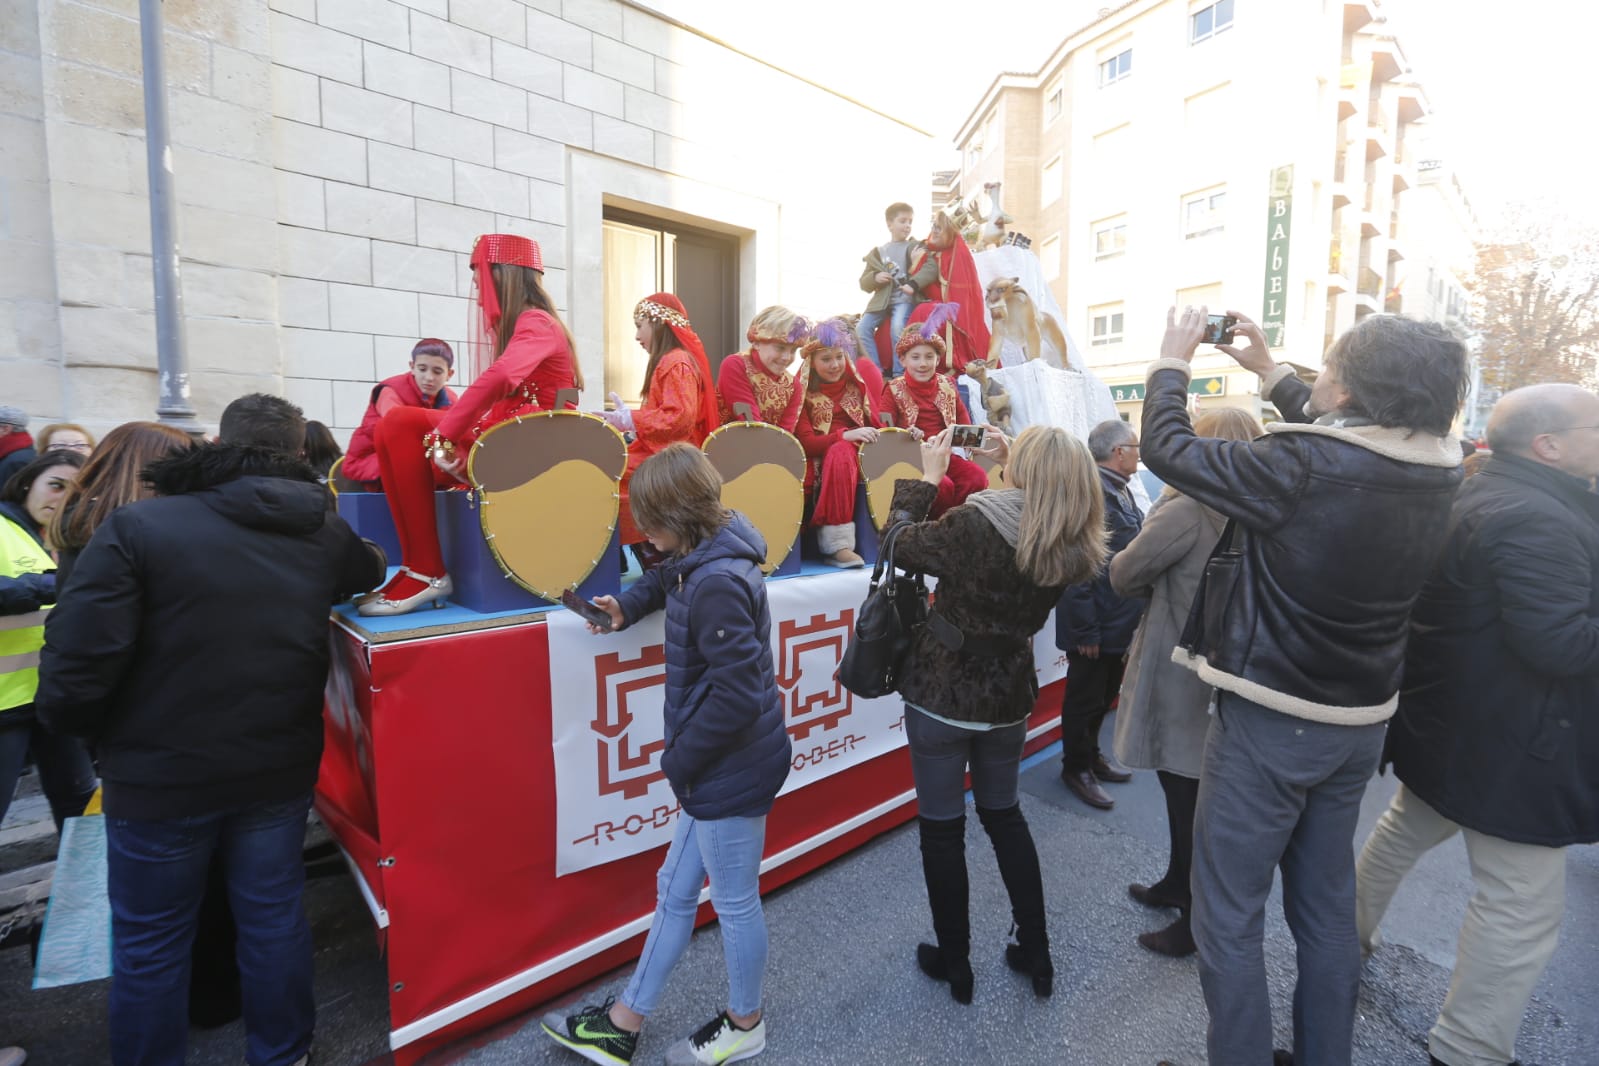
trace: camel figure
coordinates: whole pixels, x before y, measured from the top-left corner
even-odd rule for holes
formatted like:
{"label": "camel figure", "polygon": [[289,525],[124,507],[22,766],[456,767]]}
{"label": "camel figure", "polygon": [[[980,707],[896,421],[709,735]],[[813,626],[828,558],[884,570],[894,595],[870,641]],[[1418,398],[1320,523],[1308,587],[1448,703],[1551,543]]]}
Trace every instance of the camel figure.
{"label": "camel figure", "polygon": [[978,251],[997,246],[1003,241],[1006,231],[1005,227],[1015,221],[1002,209],[1001,196],[1002,182],[991,182],[984,185],[984,191],[989,195],[991,206],[990,214],[982,222],[978,230],[976,243]]}
{"label": "camel figure", "polygon": [[1042,344],[1045,339],[1059,352],[1063,367],[1070,368],[1067,344],[1058,324],[1049,316],[1040,313],[1031,297],[1021,285],[1019,277],[1000,277],[989,283],[984,297],[991,317],[991,337],[987,362],[992,367],[1004,367],[1002,354],[1008,341],[1022,350],[1025,360],[1038,359],[1042,353]]}

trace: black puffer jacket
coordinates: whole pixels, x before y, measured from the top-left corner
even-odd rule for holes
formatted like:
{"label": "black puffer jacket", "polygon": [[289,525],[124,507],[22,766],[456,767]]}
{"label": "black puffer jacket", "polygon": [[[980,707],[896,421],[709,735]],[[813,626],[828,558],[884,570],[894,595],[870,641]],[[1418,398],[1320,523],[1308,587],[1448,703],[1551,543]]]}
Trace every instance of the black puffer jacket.
{"label": "black puffer jacket", "polygon": [[1056,647],[1069,652],[1084,646],[1098,646],[1101,655],[1121,655],[1128,651],[1147,603],[1142,597],[1122,597],[1112,588],[1109,571],[1110,560],[1133,540],[1141,530],[1144,516],[1131,496],[1126,480],[1100,466],[1098,471],[1105,503],[1106,544],[1109,554],[1104,567],[1091,581],[1069,586],[1059,601],[1056,612]]}
{"label": "black puffer jacket", "polygon": [[[1231,520],[1241,559],[1232,582],[1202,581],[1178,653],[1208,683],[1284,713],[1322,722],[1357,725],[1383,721],[1392,715],[1400,685],[1409,614],[1442,544],[1454,492],[1461,481],[1459,444],[1453,439],[1371,425],[1271,424],[1267,436],[1249,443],[1196,437],[1187,413],[1187,363],[1161,359],[1150,370],[1141,434],[1143,460],[1160,478]],[[1303,409],[1305,385],[1289,377],[1267,390],[1280,411],[1298,413]]]}
{"label": "black puffer jacket", "polygon": [[1415,607],[1400,706],[1388,732],[1389,756],[1405,786],[1445,816],[1468,828],[1510,841],[1552,847],[1599,841],[1599,499],[1575,478],[1524,459],[1501,455],[1491,459],[1458,495],[1441,559]]}
{"label": "black puffer jacket", "polygon": [[95,531],[47,624],[36,706],[39,717],[52,729],[93,739],[97,744],[108,816],[161,820],[294,797],[313,786],[321,754],[323,692],[329,664],[328,614],[332,603],[377,584],[385,574],[383,554],[325,509],[325,490],[304,463],[258,449],[212,443],[159,461],[148,471],[160,497],[120,507]]}

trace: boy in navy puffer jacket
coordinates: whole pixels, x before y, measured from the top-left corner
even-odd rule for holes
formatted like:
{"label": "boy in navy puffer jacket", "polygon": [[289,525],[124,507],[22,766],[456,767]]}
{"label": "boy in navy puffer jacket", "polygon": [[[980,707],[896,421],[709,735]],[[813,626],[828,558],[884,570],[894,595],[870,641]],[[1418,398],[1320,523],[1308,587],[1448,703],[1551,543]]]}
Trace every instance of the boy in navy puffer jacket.
{"label": "boy in navy puffer jacket", "polygon": [[660,765],[683,809],[658,880],[658,904],[638,967],[621,997],[570,1016],[546,1015],[543,1029],[556,1040],[596,1063],[630,1063],[644,1019],[657,1007],[666,980],[692,935],[700,890],[709,874],[711,899],[719,919],[730,983],[727,1010],[667,1051],[669,1064],[728,1063],[758,1055],[766,1042],[760,995],[768,948],[758,882],[768,812],[790,769],[791,749],[774,675],[768,603],[760,564],[767,554],[763,539],[746,517],[722,508],[720,477],[700,450],[680,442],[645,461],[632,476],[630,502],[637,528],[668,558],[617,599],[597,597],[618,630],[661,608],[666,610],[665,746]]}

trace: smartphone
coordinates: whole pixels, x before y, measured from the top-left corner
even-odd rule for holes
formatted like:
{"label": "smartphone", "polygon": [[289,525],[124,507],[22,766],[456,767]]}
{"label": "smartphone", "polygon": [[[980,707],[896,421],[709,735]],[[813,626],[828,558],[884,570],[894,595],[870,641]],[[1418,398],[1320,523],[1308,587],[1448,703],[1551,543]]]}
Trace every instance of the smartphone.
{"label": "smartphone", "polygon": [[562,605],[580,615],[586,622],[606,630],[614,629],[613,620],[609,612],[595,604],[577,595],[572,589],[568,588],[561,593],[560,600]]}
{"label": "smartphone", "polygon": [[965,448],[982,448],[985,437],[985,427],[977,425],[965,425],[957,424],[952,427],[951,446]]}
{"label": "smartphone", "polygon": [[1232,344],[1237,320],[1234,316],[1224,315],[1209,315],[1204,333],[1200,342],[1213,345],[1222,344]]}

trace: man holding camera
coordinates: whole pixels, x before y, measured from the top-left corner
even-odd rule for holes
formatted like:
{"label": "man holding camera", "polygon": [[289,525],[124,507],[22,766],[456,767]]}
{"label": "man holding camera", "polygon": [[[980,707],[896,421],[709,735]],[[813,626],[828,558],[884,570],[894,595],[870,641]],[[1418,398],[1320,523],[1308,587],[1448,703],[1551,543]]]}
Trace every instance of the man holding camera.
{"label": "man holding camera", "polygon": [[[1360,961],[1355,919],[1353,839],[1362,796],[1382,750],[1385,723],[1396,707],[1410,612],[1443,542],[1460,473],[1460,449],[1448,431],[1469,386],[1468,352],[1442,325],[1371,315],[1336,340],[1312,389],[1272,361],[1263,331],[1244,315],[1230,311],[1249,346],[1217,346],[1263,378],[1261,392],[1291,422],[1271,424],[1267,436],[1249,443],[1198,438],[1187,411],[1191,361],[1208,325],[1205,308],[1171,310],[1159,360],[1150,366],[1142,427],[1143,462],[1165,481],[1231,520],[1208,566],[1175,657],[1218,690],[1202,770],[1194,830],[1192,923],[1210,1021],[1209,1056],[1212,1066],[1335,1066],[1350,1063]],[[1282,870],[1285,915],[1298,947],[1294,1051],[1274,1053],[1263,951],[1264,909],[1277,867]]]}

